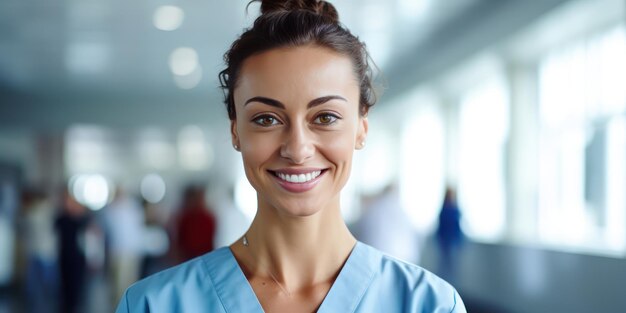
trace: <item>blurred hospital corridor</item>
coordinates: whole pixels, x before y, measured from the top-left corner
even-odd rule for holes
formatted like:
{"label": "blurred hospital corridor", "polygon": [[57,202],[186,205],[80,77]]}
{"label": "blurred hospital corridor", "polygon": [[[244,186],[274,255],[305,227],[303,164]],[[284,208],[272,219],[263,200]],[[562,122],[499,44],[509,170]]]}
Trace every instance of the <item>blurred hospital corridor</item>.
{"label": "blurred hospital corridor", "polygon": [[[399,259],[414,263],[442,277],[457,289],[470,313],[626,312],[626,0],[362,0],[330,0],[339,10],[342,22],[366,43],[377,69],[378,103],[368,112],[369,130],[365,148],[354,152],[351,176],[341,195],[342,217],[356,238]],[[112,312],[128,286],[142,278],[235,242],[245,233],[256,213],[257,195],[247,179],[240,153],[232,147],[230,124],[218,78],[230,43],[255,20],[259,4],[243,0],[213,1],[3,0],[0,4],[0,313]]]}

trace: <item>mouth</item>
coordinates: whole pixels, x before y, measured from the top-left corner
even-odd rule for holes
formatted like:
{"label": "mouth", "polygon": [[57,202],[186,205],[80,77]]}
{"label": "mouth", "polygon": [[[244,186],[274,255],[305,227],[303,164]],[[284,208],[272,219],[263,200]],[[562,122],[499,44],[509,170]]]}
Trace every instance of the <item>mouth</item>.
{"label": "mouth", "polygon": [[268,172],[274,176],[279,185],[288,191],[293,192],[302,192],[310,190],[315,187],[327,169],[318,169],[296,169],[267,170]]}
{"label": "mouth", "polygon": [[274,176],[284,181],[291,183],[306,183],[311,181],[315,179],[321,175],[325,170],[317,170],[313,171],[297,174],[292,174],[276,171],[270,171]]}

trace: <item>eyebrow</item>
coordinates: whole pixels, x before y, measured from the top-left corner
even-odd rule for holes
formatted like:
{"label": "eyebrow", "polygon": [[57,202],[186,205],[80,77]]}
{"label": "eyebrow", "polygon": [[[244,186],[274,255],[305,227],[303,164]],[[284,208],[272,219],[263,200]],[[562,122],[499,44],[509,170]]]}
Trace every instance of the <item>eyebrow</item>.
{"label": "eyebrow", "polygon": [[[252,102],[259,102],[268,105],[283,109],[285,109],[285,105],[277,100],[265,97],[254,97],[249,99],[245,102],[244,106]],[[331,100],[341,100],[347,102],[346,98],[336,95],[328,95],[330,96],[325,96],[314,99],[310,101],[307,105],[307,109],[323,104]]]}

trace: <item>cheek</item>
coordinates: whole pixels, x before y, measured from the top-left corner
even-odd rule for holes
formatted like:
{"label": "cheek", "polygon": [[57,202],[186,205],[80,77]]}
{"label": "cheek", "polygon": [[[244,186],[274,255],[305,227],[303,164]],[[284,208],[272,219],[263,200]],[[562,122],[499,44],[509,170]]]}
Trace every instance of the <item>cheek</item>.
{"label": "cheek", "polygon": [[268,146],[264,145],[257,141],[245,141],[241,143],[241,152],[245,174],[249,182],[253,187],[253,188],[258,190],[261,175],[260,172],[260,168],[269,158],[271,154],[268,150]]}
{"label": "cheek", "polygon": [[240,138],[241,147],[240,147],[245,166],[249,166],[258,165],[268,160],[277,150],[278,141],[276,137],[269,134],[247,134]]}
{"label": "cheek", "polygon": [[351,162],[354,150],[355,136],[352,132],[343,132],[339,134],[337,133],[330,133],[328,134],[320,147],[321,150],[330,161],[339,165],[346,162]]}

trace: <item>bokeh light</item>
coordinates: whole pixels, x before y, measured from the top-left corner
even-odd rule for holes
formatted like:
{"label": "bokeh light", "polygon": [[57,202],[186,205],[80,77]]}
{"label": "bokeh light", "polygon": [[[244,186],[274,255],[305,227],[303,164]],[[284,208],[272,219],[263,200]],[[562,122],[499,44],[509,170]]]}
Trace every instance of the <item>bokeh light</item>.
{"label": "bokeh light", "polygon": [[199,65],[198,58],[198,54],[195,49],[188,47],[179,47],[172,52],[169,59],[169,65],[171,70],[173,74],[180,76],[184,76],[189,75],[196,71]]}
{"label": "bokeh light", "polygon": [[140,191],[143,198],[147,201],[151,203],[157,203],[161,201],[164,197],[166,192],[166,186],[165,182],[161,176],[157,174],[153,173],[147,175],[141,180],[140,187]]}
{"label": "bokeh light", "polygon": [[165,5],[157,8],[154,13],[153,18],[153,23],[156,28],[160,30],[167,31],[172,31],[178,29],[182,24],[184,20],[185,16],[184,11],[180,8],[176,6],[170,5]]}

